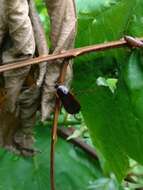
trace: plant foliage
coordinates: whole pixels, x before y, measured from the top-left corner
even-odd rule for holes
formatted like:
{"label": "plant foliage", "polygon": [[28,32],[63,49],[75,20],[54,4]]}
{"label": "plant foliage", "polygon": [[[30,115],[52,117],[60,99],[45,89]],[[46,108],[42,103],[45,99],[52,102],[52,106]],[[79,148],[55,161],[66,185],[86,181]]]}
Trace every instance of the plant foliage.
{"label": "plant foliage", "polygon": [[[142,153],[143,141],[143,128],[142,124],[143,116],[143,75],[142,54],[139,50],[131,51],[127,48],[119,50],[112,50],[100,53],[93,53],[81,57],[75,60],[74,69],[75,74],[73,82],[73,86],[82,106],[82,113],[86,124],[89,129],[93,142],[98,150],[103,168],[107,173],[114,172],[119,180],[122,180],[127,174],[129,167],[129,156],[143,165],[143,157]],[[80,0],[76,0],[78,16],[78,30],[76,42],[77,47],[121,39],[125,34],[136,36],[143,36],[142,22],[143,4],[142,0]],[[50,141],[50,129],[41,127],[36,130],[37,136],[37,141],[36,145],[42,150],[42,153],[32,159],[24,159],[13,155],[2,150],[0,152],[1,159],[0,174],[0,190],[17,190],[30,189],[45,190],[49,189],[49,163]],[[79,150],[58,138],[58,143],[56,149],[56,183],[58,190],[87,189],[99,189],[99,184],[101,189],[115,189],[116,180],[104,178],[94,182],[94,180],[102,176],[96,162]],[[49,23],[46,10],[39,0],[36,0],[41,17],[47,33],[49,32]]]}
{"label": "plant foliage", "polygon": [[[86,123],[89,129],[94,143],[104,158],[103,166],[106,171],[113,171],[120,181],[124,178],[128,170],[129,165],[128,160],[129,156],[143,165],[143,157],[142,153],[143,141],[143,128],[142,124],[143,114],[143,77],[141,53],[137,51],[130,51],[128,47],[121,50],[108,51],[100,53],[93,53],[76,60],[76,64],[74,66],[75,72],[74,87],[82,106],[82,112]],[[79,23],[77,41],[76,46],[82,46],[90,44],[115,40],[119,39],[126,34],[129,34],[135,36],[143,36],[142,24],[143,2],[140,0],[109,0],[89,1],[77,0],[78,9]],[[97,86],[97,80],[100,76],[106,79],[111,78],[117,78],[118,80],[116,89],[113,94],[107,86]]]}
{"label": "plant foliage", "polygon": [[[37,126],[36,131],[36,140],[37,138],[36,146],[42,151],[38,155],[32,158],[25,158],[19,157],[7,152],[0,150],[0,162],[1,160],[0,169],[0,190],[26,190],[24,189],[31,190],[45,190],[50,189],[50,181],[49,177],[50,163],[50,129],[46,127]],[[59,138],[56,147],[56,159],[55,163],[56,173],[56,188],[59,190],[71,190],[75,189],[82,190],[87,190],[88,186],[97,178],[101,176],[101,172],[98,163],[85,153],[76,147]]]}

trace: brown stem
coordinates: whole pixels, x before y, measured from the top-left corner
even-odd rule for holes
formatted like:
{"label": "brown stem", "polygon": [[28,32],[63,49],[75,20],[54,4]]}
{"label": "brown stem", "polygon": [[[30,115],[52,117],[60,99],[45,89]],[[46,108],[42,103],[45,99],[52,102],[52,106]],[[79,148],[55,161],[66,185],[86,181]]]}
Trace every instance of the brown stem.
{"label": "brown stem", "polygon": [[56,133],[57,135],[57,130],[58,118],[60,111],[61,103],[59,98],[56,98],[55,106],[54,117],[52,130],[51,141],[51,145],[50,160],[50,176],[51,190],[55,190],[55,180],[54,169],[55,151],[55,144],[57,136]]}
{"label": "brown stem", "polygon": [[[55,106],[54,116],[53,125],[51,139],[51,144],[50,161],[50,174],[51,190],[55,190],[55,181],[54,168],[55,152],[55,145],[57,137],[57,133],[58,119],[60,111],[61,106],[61,102],[59,98],[60,97],[56,97]],[[69,63],[66,59],[63,63],[60,74],[58,82],[61,84],[65,81],[65,77],[67,69],[68,63]]]}
{"label": "brown stem", "polygon": [[[83,141],[83,140],[79,138],[75,138],[68,141],[71,142],[73,144],[77,146],[83,150],[89,155],[93,158],[97,160],[98,160],[98,157],[94,149]],[[50,169],[51,181],[51,189],[54,190],[55,190],[54,173],[54,164],[55,148],[55,139],[56,141],[55,135],[53,139],[52,137],[51,144],[51,163],[50,163],[51,165]],[[66,139],[73,133],[75,129],[71,127],[69,128],[62,127],[58,128],[57,129],[57,124],[56,122],[54,123],[56,126],[58,135],[63,138]],[[57,118],[59,112],[58,111],[58,106],[56,103],[57,107],[56,105],[55,117]],[[53,119],[56,121],[57,121],[57,119]],[[54,126],[53,129],[51,130],[54,130]]]}
{"label": "brown stem", "polygon": [[[87,153],[89,154],[87,155],[89,155],[95,159],[98,160],[98,157],[95,150],[91,146],[87,144],[80,138],[74,138],[68,141],[75,145],[79,147]],[[59,128],[58,129],[58,135],[65,139],[66,139],[72,134],[75,129],[71,127],[69,128],[61,127]]]}
{"label": "brown stem", "polygon": [[[13,63],[9,64],[7,64],[0,66],[0,73],[6,71],[13,69],[15,69],[23,67],[30,65],[38,64],[47,61],[51,61],[59,59],[68,58],[74,58],[78,56],[80,56],[87,53],[92,52],[107,50],[108,49],[119,48],[127,46],[129,44],[123,39],[122,39],[118,41],[111,42],[95,45],[87,46],[80,48],[71,49],[59,54],[55,54],[43,56],[38,56],[40,57],[33,58],[23,61]],[[139,40],[143,41],[143,38],[136,38]]]}

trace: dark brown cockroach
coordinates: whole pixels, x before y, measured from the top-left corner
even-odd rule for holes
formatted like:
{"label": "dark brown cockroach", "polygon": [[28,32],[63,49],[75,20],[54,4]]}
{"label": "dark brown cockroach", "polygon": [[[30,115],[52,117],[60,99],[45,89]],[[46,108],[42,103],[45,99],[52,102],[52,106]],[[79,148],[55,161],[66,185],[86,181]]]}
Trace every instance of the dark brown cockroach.
{"label": "dark brown cockroach", "polygon": [[63,106],[67,112],[71,114],[75,114],[79,113],[79,112],[81,108],[80,104],[76,99],[69,91],[66,86],[62,85],[56,85],[55,87],[57,91],[57,93],[63,105]]}
{"label": "dark brown cockroach", "polygon": [[130,47],[137,48],[143,48],[143,42],[141,40],[133,38],[134,37],[129,36],[125,36],[124,38],[127,43]]}

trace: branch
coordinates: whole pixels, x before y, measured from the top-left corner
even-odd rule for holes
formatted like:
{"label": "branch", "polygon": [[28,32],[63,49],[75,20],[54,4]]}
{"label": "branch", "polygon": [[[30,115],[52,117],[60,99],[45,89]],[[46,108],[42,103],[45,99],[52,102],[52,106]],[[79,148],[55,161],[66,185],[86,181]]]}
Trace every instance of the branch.
{"label": "branch", "polygon": [[54,115],[53,124],[51,138],[51,143],[50,158],[50,176],[51,190],[55,190],[55,174],[54,169],[55,163],[54,165],[55,157],[55,149],[56,137],[57,131],[58,119],[60,111],[61,105],[60,99],[58,98],[56,98],[55,104],[55,108]]}
{"label": "branch", "polygon": [[[75,138],[68,141],[75,145],[79,147],[95,159],[98,160],[98,157],[94,149],[95,148],[93,148],[89,145],[84,142],[81,138]],[[69,128],[61,127],[59,128],[58,129],[58,135],[63,138],[66,139],[72,134],[75,129],[71,127]]]}
{"label": "branch", "polygon": [[[50,178],[51,186],[51,190],[55,190],[55,179],[54,168],[55,152],[55,147],[57,136],[58,120],[58,119],[60,112],[61,106],[61,102],[59,97],[56,97],[55,106],[54,116],[53,123],[51,138],[51,144],[50,161]],[[58,80],[59,84],[63,84],[63,83],[65,80],[65,76],[67,71],[67,67],[69,62],[65,59],[61,68],[60,75]]]}
{"label": "branch", "polygon": [[[39,64],[46,61],[52,61],[57,59],[70,58],[74,58],[82,55],[87,53],[101,51],[115,48],[119,48],[123,47],[128,46],[128,44],[124,39],[120,39],[122,40],[110,42],[96,45],[86,46],[85,47],[72,49],[59,54],[45,55],[47,56],[41,56],[34,58],[22,61],[20,61],[13,63],[6,64],[2,66],[0,66],[0,73],[6,71],[23,67],[36,64]],[[143,38],[136,38],[139,40],[143,41]]]}

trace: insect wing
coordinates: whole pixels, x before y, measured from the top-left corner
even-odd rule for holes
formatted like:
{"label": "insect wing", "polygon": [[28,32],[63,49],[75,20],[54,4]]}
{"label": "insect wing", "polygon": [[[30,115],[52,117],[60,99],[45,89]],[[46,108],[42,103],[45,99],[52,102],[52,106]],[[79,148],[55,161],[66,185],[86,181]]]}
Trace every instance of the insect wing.
{"label": "insect wing", "polygon": [[79,112],[81,108],[80,104],[70,92],[69,92],[66,94],[60,89],[58,87],[57,92],[58,96],[59,96],[64,107],[67,112],[71,114],[75,114],[79,113]]}

